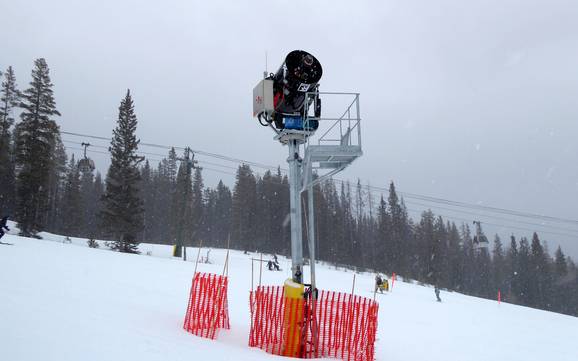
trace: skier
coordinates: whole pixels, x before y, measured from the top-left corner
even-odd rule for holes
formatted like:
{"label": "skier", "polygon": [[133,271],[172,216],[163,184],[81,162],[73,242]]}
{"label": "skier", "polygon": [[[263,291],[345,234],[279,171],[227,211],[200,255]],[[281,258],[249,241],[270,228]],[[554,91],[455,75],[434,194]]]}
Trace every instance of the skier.
{"label": "skier", "polygon": [[270,259],[267,263],[267,267],[269,271],[272,271],[273,269],[273,263]]}
{"label": "skier", "polygon": [[375,292],[380,291],[380,293],[383,293],[383,281],[380,275],[378,273],[375,278]]}
{"label": "skier", "polygon": [[7,231],[11,230],[7,227],[7,223],[9,216],[7,215],[8,216],[4,216],[0,221],[0,240],[4,235],[5,234],[4,229]]}
{"label": "skier", "polygon": [[436,285],[434,286],[434,290],[437,300],[437,302],[441,302],[442,301],[440,297],[440,290],[438,286]]}

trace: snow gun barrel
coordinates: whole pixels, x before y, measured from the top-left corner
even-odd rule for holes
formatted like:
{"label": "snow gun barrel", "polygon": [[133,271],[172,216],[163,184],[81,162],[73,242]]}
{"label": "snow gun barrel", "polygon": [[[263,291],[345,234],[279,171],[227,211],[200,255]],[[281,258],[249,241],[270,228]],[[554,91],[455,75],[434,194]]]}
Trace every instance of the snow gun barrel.
{"label": "snow gun barrel", "polygon": [[[316,93],[318,89],[318,83],[322,76],[323,71],[320,62],[311,54],[302,50],[294,50],[289,53],[277,71],[269,75],[256,86],[253,92],[253,115],[259,118],[262,125],[275,121],[275,126],[282,130],[285,126],[283,119],[287,117],[304,119],[306,116],[304,106],[306,101],[312,102],[311,98],[307,99],[307,93]],[[315,117],[320,117],[320,102],[316,95]]]}
{"label": "snow gun barrel", "polygon": [[314,91],[322,75],[322,68],[320,63],[313,55],[301,50],[296,50],[291,52],[286,56],[285,60],[278,70],[273,76],[274,104],[276,113],[291,114],[299,114],[303,108],[306,92]]}

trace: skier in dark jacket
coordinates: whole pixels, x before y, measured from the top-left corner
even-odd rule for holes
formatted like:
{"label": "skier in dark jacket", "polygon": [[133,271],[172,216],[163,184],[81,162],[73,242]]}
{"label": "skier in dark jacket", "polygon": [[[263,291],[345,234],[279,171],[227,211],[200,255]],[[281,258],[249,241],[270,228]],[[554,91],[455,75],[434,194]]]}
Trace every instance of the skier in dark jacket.
{"label": "skier in dark jacket", "polygon": [[436,296],[437,302],[442,302],[441,298],[440,297],[440,290],[438,286],[436,284],[434,287],[434,291]]}
{"label": "skier in dark jacket", "polygon": [[11,230],[7,227],[7,223],[9,216],[4,216],[0,221],[0,239],[5,235],[4,229],[7,231]]}

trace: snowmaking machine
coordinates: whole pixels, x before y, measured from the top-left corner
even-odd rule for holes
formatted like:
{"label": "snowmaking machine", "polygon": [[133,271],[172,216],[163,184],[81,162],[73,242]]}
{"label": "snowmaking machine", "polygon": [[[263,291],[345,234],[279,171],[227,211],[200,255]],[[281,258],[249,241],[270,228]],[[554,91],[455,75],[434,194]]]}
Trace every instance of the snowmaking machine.
{"label": "snowmaking machine", "polygon": [[[288,147],[289,204],[291,243],[291,278],[286,280],[276,309],[257,305],[267,297],[255,296],[251,305],[252,335],[262,334],[261,326],[267,324],[258,320],[283,320],[274,328],[282,334],[292,336],[283,338],[283,344],[271,352],[278,355],[308,358],[312,355],[321,355],[324,346],[318,345],[319,330],[325,328],[316,317],[318,294],[315,275],[315,228],[313,187],[344,169],[363,154],[361,144],[361,120],[359,104],[359,93],[329,92],[319,92],[319,82],[323,73],[321,63],[311,54],[302,50],[294,50],[289,53],[275,73],[264,72],[264,76],[253,90],[253,115],[261,125],[271,128],[275,134],[273,139]],[[263,344],[261,338],[250,336],[250,345],[269,350],[269,346]],[[303,235],[307,237],[309,262],[305,263],[303,253]],[[304,276],[304,268],[309,265],[309,284]],[[302,192],[307,192],[307,204],[302,204]],[[281,317],[271,317],[264,310],[283,315]],[[321,115],[321,95],[324,100],[324,116]],[[257,289],[257,293],[264,295],[265,289]],[[306,222],[305,233],[302,222],[305,218]],[[374,343],[369,336],[367,345]],[[303,207],[307,212],[303,218]],[[368,300],[373,305],[374,301]]]}
{"label": "snowmaking machine", "polygon": [[318,126],[318,121],[313,119],[306,123],[307,114],[304,113],[311,109],[314,113],[314,118],[319,118],[321,114],[321,103],[318,92],[319,81],[322,75],[322,68],[320,63],[313,55],[301,50],[294,50],[287,55],[283,63],[276,73],[269,74],[253,89],[253,116],[258,118],[259,122],[264,126],[268,126],[272,124],[278,129],[316,130]]}
{"label": "snowmaking machine", "polygon": [[[359,102],[359,93],[327,92],[319,92],[319,85],[323,72],[321,64],[317,58],[308,52],[301,50],[292,50],[285,58],[281,65],[275,73],[264,72],[264,78],[253,88],[253,116],[257,118],[261,125],[270,127],[276,134],[274,139],[288,146],[289,154],[287,160],[289,167],[291,232],[292,282],[303,285],[302,220],[301,193],[305,191],[310,195],[307,208],[313,209],[312,189],[314,185],[343,170],[356,159],[362,155]],[[314,245],[313,212],[308,212],[309,224],[310,228],[308,232],[310,254],[311,288],[315,290],[314,261]],[[327,100],[325,115],[321,117],[321,95]],[[320,126],[320,120],[325,125],[321,136],[315,137],[316,132]]]}

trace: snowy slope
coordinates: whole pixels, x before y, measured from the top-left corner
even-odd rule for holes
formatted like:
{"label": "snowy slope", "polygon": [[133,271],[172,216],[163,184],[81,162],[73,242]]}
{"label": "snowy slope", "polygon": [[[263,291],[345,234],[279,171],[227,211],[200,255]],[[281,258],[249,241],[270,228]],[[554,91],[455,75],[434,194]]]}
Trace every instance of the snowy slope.
{"label": "snowy slope", "polygon": [[[248,294],[251,287],[251,263],[248,256],[238,252],[231,252],[229,300],[231,331],[221,331],[218,341],[201,339],[183,331],[182,325],[194,264],[171,258],[169,246],[142,245],[143,254],[149,252],[152,256],[122,254],[101,249],[87,249],[85,240],[73,239],[72,244],[62,244],[63,237],[44,234],[44,241],[8,235],[1,240],[15,245],[0,245],[0,360],[244,360],[270,360],[277,357],[247,347],[249,327]],[[377,360],[558,360],[578,361],[578,318],[522,307],[488,301],[455,293],[442,292],[443,303],[437,303],[431,288],[396,281],[392,294],[378,295],[380,303],[379,327],[376,351]],[[351,292],[352,274],[326,266],[319,266],[318,282],[322,288]],[[282,272],[263,271],[262,284],[280,284],[288,277],[289,261],[281,258]],[[199,271],[222,272],[225,250],[212,250],[210,256],[214,264],[199,264]],[[357,275],[356,293],[370,297],[374,277],[368,274]],[[189,253],[193,259],[197,252],[190,248]]]}

